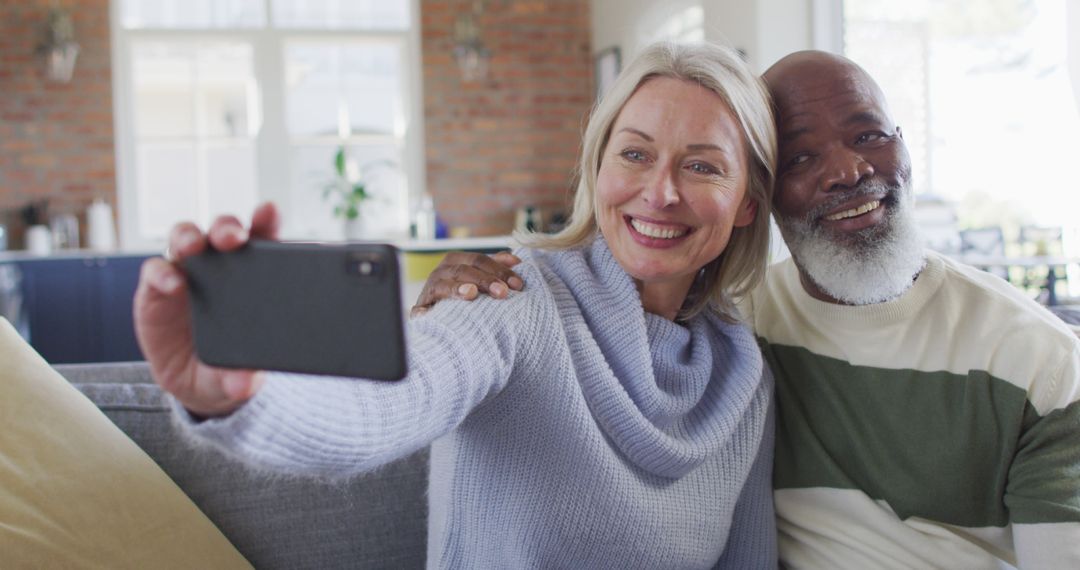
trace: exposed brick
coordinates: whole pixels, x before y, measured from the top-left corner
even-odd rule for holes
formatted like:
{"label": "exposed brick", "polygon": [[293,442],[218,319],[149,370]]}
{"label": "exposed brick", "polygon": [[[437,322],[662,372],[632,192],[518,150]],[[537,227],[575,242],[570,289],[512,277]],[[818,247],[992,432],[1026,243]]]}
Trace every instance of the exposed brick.
{"label": "exposed brick", "polygon": [[23,0],[0,3],[0,58],[3,63],[0,84],[0,147],[4,168],[0,168],[0,211],[21,208],[30,200],[48,198],[54,210],[79,212],[96,196],[104,196],[115,204],[115,180],[109,26],[109,0],[67,0],[61,4],[72,12],[77,42],[82,46],[72,80],[68,85],[46,81],[43,58],[34,51],[40,41],[49,9],[56,3],[52,0]]}
{"label": "exposed brick", "polygon": [[459,14],[472,9],[473,0],[421,0],[427,182],[441,217],[451,226],[469,226],[472,235],[506,234],[512,229],[515,212],[525,205],[539,206],[547,211],[566,208],[578,155],[584,118],[593,102],[589,7],[587,0],[512,0],[484,3],[485,11],[480,19],[481,39],[492,53],[488,77],[482,82],[464,84],[452,55],[454,24]]}

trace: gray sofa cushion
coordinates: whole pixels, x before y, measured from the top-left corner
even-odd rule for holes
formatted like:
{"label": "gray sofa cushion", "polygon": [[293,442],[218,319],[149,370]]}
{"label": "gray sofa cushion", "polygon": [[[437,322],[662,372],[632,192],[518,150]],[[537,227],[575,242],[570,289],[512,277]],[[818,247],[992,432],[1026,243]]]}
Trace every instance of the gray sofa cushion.
{"label": "gray sofa cushion", "polygon": [[337,484],[256,473],[212,450],[192,448],[175,430],[161,391],[150,379],[145,363],[90,365],[59,365],[55,367],[159,464],[248,559],[256,568],[422,568],[425,562],[427,455],[426,451],[387,466],[374,473]]}

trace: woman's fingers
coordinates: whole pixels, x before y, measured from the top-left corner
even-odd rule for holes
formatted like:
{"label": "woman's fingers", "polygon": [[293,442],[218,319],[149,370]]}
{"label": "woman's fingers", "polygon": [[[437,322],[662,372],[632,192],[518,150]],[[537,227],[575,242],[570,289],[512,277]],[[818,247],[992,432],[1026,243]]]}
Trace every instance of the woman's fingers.
{"label": "woman's fingers", "polygon": [[174,265],[161,258],[154,257],[144,262],[141,269],[139,282],[135,293],[133,311],[136,338],[143,354],[149,363],[155,378],[160,380],[179,378],[190,375],[192,364],[192,342],[188,301],[184,277]]}
{"label": "woman's fingers", "polygon": [[272,202],[265,202],[257,207],[253,213],[250,232],[251,236],[256,238],[274,240],[278,239],[278,235],[281,223],[280,216],[276,207]]}
{"label": "woman's fingers", "polygon": [[235,216],[229,215],[222,215],[217,218],[211,226],[207,234],[210,245],[219,251],[229,251],[237,249],[246,244],[250,235],[248,231]]}
{"label": "woman's fingers", "polygon": [[170,232],[168,242],[168,261],[175,262],[200,253],[206,249],[206,237],[198,227],[193,222],[180,222],[174,226]]}

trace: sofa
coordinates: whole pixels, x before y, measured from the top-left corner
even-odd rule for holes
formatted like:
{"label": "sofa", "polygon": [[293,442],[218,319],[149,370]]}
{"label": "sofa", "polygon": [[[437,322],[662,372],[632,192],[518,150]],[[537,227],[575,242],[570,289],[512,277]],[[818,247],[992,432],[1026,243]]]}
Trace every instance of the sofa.
{"label": "sofa", "polygon": [[57,365],[53,368],[85,395],[167,473],[256,569],[287,568],[423,568],[426,556],[426,498],[428,459],[426,450],[384,467],[375,472],[345,481],[331,482],[255,472],[213,450],[194,447],[178,433],[160,389],[152,381],[146,363],[111,363],[97,364]]}

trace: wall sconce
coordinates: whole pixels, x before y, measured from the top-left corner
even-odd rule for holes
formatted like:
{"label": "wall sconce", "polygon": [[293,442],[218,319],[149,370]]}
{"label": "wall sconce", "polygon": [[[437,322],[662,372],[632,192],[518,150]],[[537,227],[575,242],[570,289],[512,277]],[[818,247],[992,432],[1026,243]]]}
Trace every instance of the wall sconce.
{"label": "wall sconce", "polygon": [[44,54],[46,66],[46,74],[49,80],[64,83],[69,82],[72,76],[76,60],[80,49],[74,38],[74,28],[71,16],[67,11],[58,7],[50,8],[47,26],[45,30],[45,39],[38,49],[39,53]]}
{"label": "wall sconce", "polygon": [[473,3],[472,12],[466,12],[458,16],[455,25],[455,46],[453,50],[454,57],[465,82],[472,82],[481,81],[486,78],[491,55],[489,50],[485,47],[480,37],[480,31],[479,19],[483,12],[483,4],[482,0],[478,0]]}

